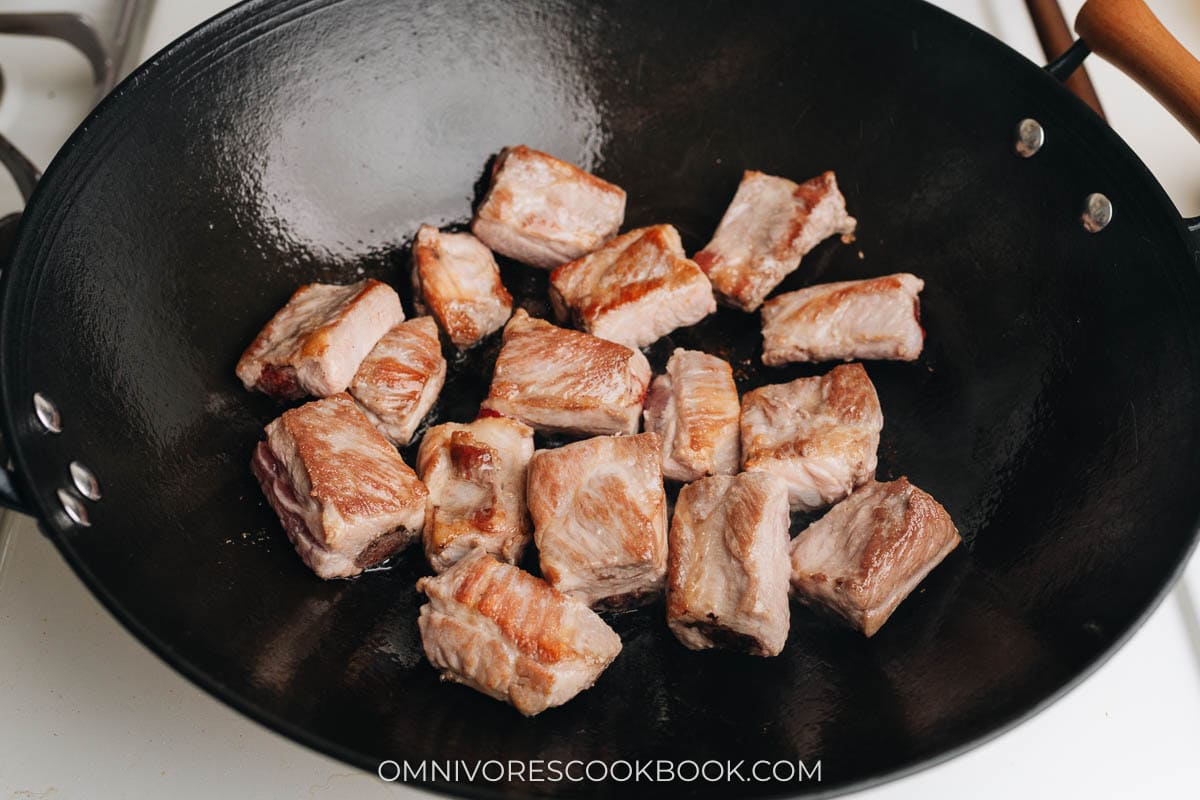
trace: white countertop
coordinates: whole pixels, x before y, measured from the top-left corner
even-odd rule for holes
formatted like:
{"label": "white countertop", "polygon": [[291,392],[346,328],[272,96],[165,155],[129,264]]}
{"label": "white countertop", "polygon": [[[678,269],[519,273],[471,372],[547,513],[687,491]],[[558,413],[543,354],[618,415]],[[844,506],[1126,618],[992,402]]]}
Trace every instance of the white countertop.
{"label": "white countertop", "polygon": [[[306,750],[244,718],[194,687],[145,650],[98,605],[28,520],[8,514],[0,524],[0,800],[169,797],[185,800],[216,797],[323,798],[426,797],[424,793],[387,786],[373,777]],[[1134,638],[1091,678],[1042,714],[987,744],[947,763],[854,796],[866,800],[911,798],[1110,797],[1200,797],[1200,561],[1194,558],[1185,579]],[[1200,146],[1134,84],[1095,58],[1087,63],[1112,124],[1144,159],[1185,213],[1200,214]],[[34,113],[16,142],[43,166],[57,146],[50,131],[62,128],[69,88],[37,92],[26,109],[7,97],[0,105],[0,125]],[[940,0],[936,3],[993,32],[1036,61],[1042,60],[1022,3],[1012,0]],[[220,0],[159,0],[148,36],[147,54],[230,3]],[[1185,44],[1200,52],[1200,4],[1163,0],[1150,3]],[[75,92],[86,92],[86,71],[65,46],[45,45],[77,83]],[[0,213],[13,193],[6,185],[0,191]],[[5,68],[9,84],[29,77]],[[28,46],[0,36],[0,48]],[[1082,1],[1066,0],[1064,6],[1071,17]]]}

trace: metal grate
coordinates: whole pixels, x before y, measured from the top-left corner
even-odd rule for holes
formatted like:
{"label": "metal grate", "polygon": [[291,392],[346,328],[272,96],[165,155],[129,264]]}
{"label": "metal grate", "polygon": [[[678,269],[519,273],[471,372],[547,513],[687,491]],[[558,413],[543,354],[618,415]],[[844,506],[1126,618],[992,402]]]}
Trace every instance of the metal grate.
{"label": "metal grate", "polygon": [[96,88],[96,102],[116,85],[117,81],[137,63],[154,0],[72,0],[63,4],[71,6],[72,10],[50,12],[37,8],[33,0],[13,0],[0,4],[0,33],[50,37],[64,40],[79,49],[87,58],[91,66]]}

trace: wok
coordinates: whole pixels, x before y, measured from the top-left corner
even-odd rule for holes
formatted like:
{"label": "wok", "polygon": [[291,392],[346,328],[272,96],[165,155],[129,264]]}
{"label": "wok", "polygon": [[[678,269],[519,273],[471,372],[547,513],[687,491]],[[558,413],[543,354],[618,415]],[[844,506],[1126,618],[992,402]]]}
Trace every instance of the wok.
{"label": "wok", "polygon": [[[820,760],[823,780],[675,786],[693,796],[836,793],[941,760],[1026,718],[1075,684],[1126,639],[1167,590],[1195,542],[1200,506],[1200,241],[1134,153],[1059,82],[1087,52],[1083,44],[1046,72],[980,31],[923,3],[894,0],[579,4],[533,0],[483,4],[413,0],[258,0],[241,5],[170,45],[113,92],[60,151],[22,215],[0,295],[0,406],[12,468],[5,501],[34,515],[82,581],[148,647],[212,694],[291,738],[371,771],[384,759]],[[491,154],[523,142],[584,165],[629,191],[627,226],[673,222],[691,253],[706,242],[745,167],[800,179],[834,168],[860,226],[855,244],[823,243],[783,287],[909,270],[924,278],[925,355],[916,364],[869,363],[885,413],[879,476],[907,475],[946,505],[966,539],[871,641],[795,607],[788,648],[774,660],[684,650],[665,629],[662,607],[610,617],[626,648],[593,690],[533,720],[460,686],[442,683],[421,655],[414,580],[427,569],[415,549],[358,580],[322,583],[295,556],[247,469],[253,445],[280,407],[238,385],[232,368],[243,347],[299,283],[379,277],[408,294],[407,243],[419,224],[467,221]],[[741,390],[818,372],[826,367],[761,368],[757,317],[726,310],[649,348],[656,369],[675,346],[703,348],[733,360]],[[457,795],[649,796],[654,783],[493,783],[425,776],[425,785]],[[453,362],[433,421],[473,419],[499,346],[496,337]],[[546,274],[505,261],[502,275],[520,305],[546,315]],[[1104,13],[1138,4],[1093,1],[1093,46],[1130,46]],[[1045,142],[1029,159],[1014,153],[1017,124],[1037,120]],[[1094,192],[1111,200],[1111,222],[1090,233],[1080,216]],[[1156,58],[1143,46],[1123,51],[1150,81]],[[1186,81],[1173,100],[1189,118]]]}

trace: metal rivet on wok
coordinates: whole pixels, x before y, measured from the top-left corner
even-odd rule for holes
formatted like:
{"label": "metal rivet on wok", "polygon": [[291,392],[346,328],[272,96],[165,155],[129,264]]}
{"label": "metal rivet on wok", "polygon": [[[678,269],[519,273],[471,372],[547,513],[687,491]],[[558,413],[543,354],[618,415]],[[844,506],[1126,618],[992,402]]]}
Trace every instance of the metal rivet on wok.
{"label": "metal rivet on wok", "polygon": [[54,403],[41,393],[37,392],[33,396],[34,407],[36,416],[43,428],[52,433],[61,433],[61,416]]}
{"label": "metal rivet on wok", "polygon": [[90,469],[78,461],[72,461],[69,468],[74,485],[81,495],[96,502],[101,499],[101,490],[97,479]]}
{"label": "metal rivet on wok", "polygon": [[1090,233],[1097,233],[1111,223],[1115,212],[1111,201],[1104,195],[1100,193],[1092,193],[1085,198],[1084,210],[1081,216],[1084,227]]}
{"label": "metal rivet on wok", "polygon": [[1018,125],[1015,146],[1016,152],[1023,157],[1028,158],[1036,154],[1044,144],[1045,138],[1045,132],[1040,123],[1033,119],[1025,118]]}
{"label": "metal rivet on wok", "polygon": [[84,526],[90,526],[89,516],[86,507],[82,501],[67,489],[58,489],[57,496],[67,517],[77,524]]}

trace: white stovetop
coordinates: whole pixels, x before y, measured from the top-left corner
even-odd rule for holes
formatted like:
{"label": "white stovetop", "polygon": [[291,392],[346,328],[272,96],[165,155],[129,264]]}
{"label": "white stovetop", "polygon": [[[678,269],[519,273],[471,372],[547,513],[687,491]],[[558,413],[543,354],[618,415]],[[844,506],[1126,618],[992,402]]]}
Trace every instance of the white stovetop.
{"label": "white stovetop", "polygon": [[[29,521],[9,514],[0,524],[0,799],[173,797],[183,800],[217,797],[359,799],[427,796],[422,793],[386,786],[371,776],[304,749],[242,717],[186,682],[135,641],[94,601]],[[1034,719],[976,750],[939,766],[855,796],[864,800],[913,798],[1108,797],[1200,797],[1200,561],[1194,558],[1187,577],[1126,647],[1081,686]],[[84,62],[63,45],[30,45],[0,35],[0,52],[11,91],[0,104],[0,127],[43,166],[77,119],[77,100],[89,92]],[[1200,214],[1200,146],[1131,82],[1093,58],[1087,63],[1112,123],[1151,167],[1185,214]],[[1036,61],[1042,60],[1022,4],[1012,0],[936,0],[938,4],[1001,37]],[[231,4],[228,0],[158,0],[146,47],[147,55],[206,17]],[[1151,3],[1184,42],[1200,52],[1200,5],[1174,0]],[[54,63],[54,81],[7,63],[24,51],[33,64]],[[0,179],[0,214],[15,207],[15,193]],[[1072,17],[1082,0],[1066,0],[1064,7]],[[0,10],[16,2],[0,0]]]}

